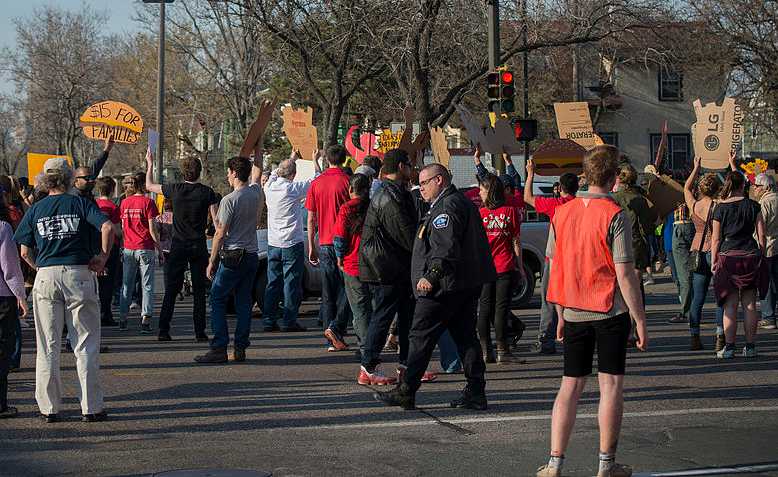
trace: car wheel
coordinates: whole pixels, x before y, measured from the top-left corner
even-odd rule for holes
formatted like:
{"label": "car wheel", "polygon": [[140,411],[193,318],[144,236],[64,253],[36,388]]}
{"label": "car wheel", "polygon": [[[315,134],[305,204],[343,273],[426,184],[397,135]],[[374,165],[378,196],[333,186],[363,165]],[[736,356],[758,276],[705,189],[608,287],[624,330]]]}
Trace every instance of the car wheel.
{"label": "car wheel", "polygon": [[537,280],[534,272],[525,261],[523,266],[526,279],[521,281],[514,290],[512,300],[512,305],[515,307],[521,307],[527,305],[533,297]]}
{"label": "car wheel", "polygon": [[264,297],[267,284],[267,261],[260,261],[254,283],[253,292],[254,300],[260,310],[263,310]]}

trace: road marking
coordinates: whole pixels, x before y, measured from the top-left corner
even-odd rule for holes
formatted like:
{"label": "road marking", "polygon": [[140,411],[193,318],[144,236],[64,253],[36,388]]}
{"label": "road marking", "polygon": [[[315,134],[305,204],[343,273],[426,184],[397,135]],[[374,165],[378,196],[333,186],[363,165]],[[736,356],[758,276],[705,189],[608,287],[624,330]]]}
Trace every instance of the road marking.
{"label": "road marking", "polygon": [[633,474],[633,477],[685,477],[700,476],[742,474],[771,471],[778,471],[778,463],[766,463],[764,464],[756,464],[727,467],[717,467],[669,472],[649,473],[641,473]]}
{"label": "road marking", "polygon": [[[289,426],[268,428],[268,430],[296,430],[300,429],[321,430],[391,428],[436,425],[441,425],[440,421],[436,419],[415,419],[411,420],[384,422],[345,424],[327,424],[311,426]],[[718,408],[701,408],[655,411],[631,412],[624,413],[624,418],[647,417],[662,417],[697,414],[716,414],[746,412],[778,412],[778,406],[762,406],[756,407],[740,408],[736,407]],[[549,420],[550,414],[535,415],[476,417],[446,419],[441,421],[449,424],[458,425],[505,422]],[[597,419],[597,414],[591,413],[589,414],[579,414],[576,419]],[[427,408],[422,411],[434,411],[434,408]]]}

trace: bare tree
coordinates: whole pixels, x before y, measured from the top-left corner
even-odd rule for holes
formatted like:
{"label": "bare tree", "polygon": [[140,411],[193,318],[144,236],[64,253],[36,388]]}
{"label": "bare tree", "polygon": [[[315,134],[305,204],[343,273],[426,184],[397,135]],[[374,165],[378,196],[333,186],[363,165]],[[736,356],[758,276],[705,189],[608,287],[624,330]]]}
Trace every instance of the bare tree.
{"label": "bare tree", "polygon": [[26,140],[27,136],[27,132],[21,120],[21,116],[18,111],[19,106],[10,98],[4,95],[0,97],[0,174],[7,175],[12,175],[16,174],[19,166],[27,151]]}

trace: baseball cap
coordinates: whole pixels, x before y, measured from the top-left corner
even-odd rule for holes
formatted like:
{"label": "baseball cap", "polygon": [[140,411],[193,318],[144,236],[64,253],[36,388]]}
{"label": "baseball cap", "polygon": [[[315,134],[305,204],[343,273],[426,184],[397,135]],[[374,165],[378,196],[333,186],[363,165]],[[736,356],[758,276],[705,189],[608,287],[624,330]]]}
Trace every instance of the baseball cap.
{"label": "baseball cap", "polygon": [[356,168],[355,173],[357,173],[365,175],[369,177],[374,177],[376,176],[376,172],[372,167],[365,165],[360,165],[360,166]]}
{"label": "baseball cap", "polygon": [[44,173],[55,172],[67,172],[71,170],[71,168],[65,157],[51,157],[44,163],[43,170]]}

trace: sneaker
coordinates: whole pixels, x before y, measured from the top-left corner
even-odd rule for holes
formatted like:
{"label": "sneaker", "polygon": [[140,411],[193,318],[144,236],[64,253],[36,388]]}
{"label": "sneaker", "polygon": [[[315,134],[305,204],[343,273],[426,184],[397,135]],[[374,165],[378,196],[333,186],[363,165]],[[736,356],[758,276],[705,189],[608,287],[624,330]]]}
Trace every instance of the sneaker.
{"label": "sneaker", "polygon": [[531,344],[531,352],[536,354],[545,355],[552,355],[556,354],[556,345],[554,341],[548,341],[544,342],[536,341]]}
{"label": "sneaker", "polygon": [[168,332],[160,331],[158,335],[158,341],[166,342],[167,341],[172,341],[172,337],[171,336]]}
{"label": "sneaker", "polygon": [[[421,382],[430,382],[434,381],[438,378],[437,374],[429,371],[425,371],[421,379]],[[408,366],[402,365],[398,365],[396,372],[398,375],[398,381],[402,381],[403,376]]]}
{"label": "sneaker", "polygon": [[537,469],[536,477],[562,477],[562,470],[558,467],[549,467],[547,464]]}
{"label": "sneaker", "polygon": [[646,278],[644,280],[644,286],[654,285],[655,283],[654,279],[652,274],[648,274]]}
{"label": "sneaker", "polygon": [[128,329],[128,321],[125,319],[119,321],[119,331],[127,331]]}
{"label": "sneaker", "polygon": [[455,408],[478,410],[487,410],[487,400],[483,391],[474,394],[469,385],[464,388],[460,397],[450,402],[450,407]]}
{"label": "sneaker", "polygon": [[725,348],[721,350],[716,353],[717,358],[722,359],[733,359],[735,355],[735,351],[734,348],[723,347]]}
{"label": "sneaker", "polygon": [[399,384],[389,392],[375,392],[373,395],[374,399],[389,406],[398,406],[405,410],[411,410],[415,409],[415,394],[411,392],[407,386],[403,384]]}
{"label": "sneaker", "polygon": [[138,303],[136,302],[132,302],[129,308],[132,310],[138,309],[139,307]]}
{"label": "sneaker", "polygon": [[140,333],[145,335],[150,334],[152,334],[152,329],[150,323],[142,323],[141,325],[141,329]]}
{"label": "sneaker", "polygon": [[330,328],[324,331],[324,336],[336,350],[341,351],[347,350],[348,346],[338,332]]}
{"label": "sneaker", "polygon": [[725,345],[725,337],[722,333],[722,335],[716,335],[715,340],[714,351],[717,353],[724,349]]}
{"label": "sneaker", "polygon": [[703,350],[704,348],[699,335],[691,335],[690,350],[692,351],[696,351]]}
{"label": "sneaker", "polygon": [[104,410],[103,412],[92,414],[83,414],[81,420],[86,423],[101,422],[107,420],[107,414]]}
{"label": "sneaker", "polygon": [[776,329],[776,320],[764,319],[758,323],[758,326],[762,329],[769,330]]}
{"label": "sneaker", "polygon": [[365,367],[361,366],[357,382],[361,385],[379,385],[379,386],[396,384],[397,380],[394,378],[385,376],[379,367],[375,368],[372,373],[367,371]]}
{"label": "sneaker", "polygon": [[632,469],[630,466],[614,463],[606,470],[602,470],[598,472],[597,477],[632,477]]}
{"label": "sneaker", "polygon": [[227,353],[226,349],[210,349],[206,354],[194,357],[194,361],[201,364],[217,364],[226,363],[228,360]]}
{"label": "sneaker", "polygon": [[755,347],[750,347],[746,346],[745,348],[744,346],[743,352],[742,354],[744,358],[753,358],[757,357],[757,352]]}

